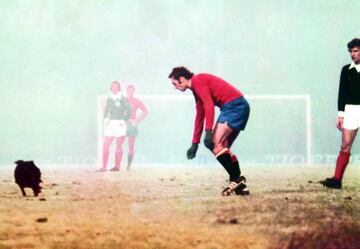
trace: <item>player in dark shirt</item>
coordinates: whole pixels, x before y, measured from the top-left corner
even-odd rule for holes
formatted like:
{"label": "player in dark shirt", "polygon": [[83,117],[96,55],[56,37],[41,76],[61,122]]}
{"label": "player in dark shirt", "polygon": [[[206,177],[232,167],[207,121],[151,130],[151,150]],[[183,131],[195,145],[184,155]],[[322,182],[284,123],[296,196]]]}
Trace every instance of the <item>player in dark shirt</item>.
{"label": "player in dark shirt", "polygon": [[126,124],[131,114],[131,107],[127,99],[121,92],[121,87],[119,82],[113,81],[110,87],[110,93],[106,100],[104,111],[104,135],[103,154],[103,158],[102,167],[96,171],[103,172],[107,171],[107,167],[109,156],[110,151],[110,147],[115,137],[116,142],[115,157],[115,164],[111,171],[119,171],[123,153],[122,147],[126,137],[126,132],[127,128]]}
{"label": "player in dark shirt", "polygon": [[334,176],[326,179],[320,182],[326,187],[329,188],[342,189],[342,179],[347,165],[349,161],[351,148],[359,127],[360,127],[360,38],[353,38],[347,45],[352,61],[352,63],[344,66],[341,72],[338,99],[338,115],[336,123],[337,127],[342,133],[342,142],[339,154],[337,158]]}

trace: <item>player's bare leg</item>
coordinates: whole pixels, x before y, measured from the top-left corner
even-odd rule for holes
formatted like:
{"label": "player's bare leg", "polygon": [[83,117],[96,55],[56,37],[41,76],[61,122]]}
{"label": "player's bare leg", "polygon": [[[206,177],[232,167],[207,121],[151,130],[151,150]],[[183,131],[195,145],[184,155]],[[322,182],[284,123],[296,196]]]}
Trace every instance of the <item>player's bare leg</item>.
{"label": "player's bare leg", "polygon": [[227,144],[228,142],[227,146],[230,148],[235,140],[238,136],[240,134],[240,130],[236,130],[232,129],[232,131],[227,140]]}
{"label": "player's bare leg", "polygon": [[215,156],[222,150],[225,148],[229,148],[229,140],[230,136],[233,131],[226,123],[217,123],[215,126],[213,134],[213,137],[214,147],[212,151]]}
{"label": "player's bare leg", "polygon": [[357,133],[358,129],[353,130],[343,129],[342,132],[342,140],[341,149],[337,158],[335,170],[334,175],[332,178],[328,178],[323,181],[319,182],[322,184],[326,187],[329,188],[341,189],[342,187],[342,179],[350,158],[350,153],[352,145]]}
{"label": "player's bare leg", "polygon": [[223,190],[222,195],[228,195],[232,194],[243,195],[248,195],[249,192],[245,184],[246,179],[243,175],[242,177],[238,161],[236,157],[230,150],[230,148],[236,137],[238,136],[239,132],[231,128],[225,123],[217,123],[215,127],[213,137],[214,147],[212,151],[213,153],[228,173],[230,177],[230,182],[228,187]]}
{"label": "player's bare leg", "polygon": [[129,136],[128,139],[129,144],[128,159],[127,170],[130,170],[131,165],[133,158],[134,154],[134,150],[135,146],[136,138],[135,136]]}
{"label": "player's bare leg", "polygon": [[108,160],[109,158],[110,146],[114,138],[115,137],[107,137],[107,135],[104,139],[103,146],[103,151],[102,166],[103,167],[98,170],[100,172],[106,171],[107,169]]}
{"label": "player's bare leg", "polygon": [[344,151],[350,153],[352,145],[357,133],[358,129],[353,130],[343,129],[342,134],[342,140],[341,151]]}
{"label": "player's bare leg", "polygon": [[126,137],[124,136],[122,137],[117,137],[116,140],[115,160],[115,166],[110,170],[113,171],[118,171],[120,170],[120,166],[123,154],[123,150],[122,147]]}

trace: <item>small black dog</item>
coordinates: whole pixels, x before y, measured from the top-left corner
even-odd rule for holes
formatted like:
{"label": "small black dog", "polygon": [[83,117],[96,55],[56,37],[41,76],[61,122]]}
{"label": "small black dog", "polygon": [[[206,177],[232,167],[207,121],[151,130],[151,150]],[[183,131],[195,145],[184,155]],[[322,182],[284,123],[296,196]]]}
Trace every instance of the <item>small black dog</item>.
{"label": "small black dog", "polygon": [[36,197],[41,192],[41,188],[40,184],[41,180],[41,173],[39,168],[35,165],[33,161],[27,161],[19,160],[15,162],[17,165],[14,172],[15,181],[19,186],[22,192],[23,196],[26,196],[26,193],[24,189],[26,187],[32,188],[33,192]]}

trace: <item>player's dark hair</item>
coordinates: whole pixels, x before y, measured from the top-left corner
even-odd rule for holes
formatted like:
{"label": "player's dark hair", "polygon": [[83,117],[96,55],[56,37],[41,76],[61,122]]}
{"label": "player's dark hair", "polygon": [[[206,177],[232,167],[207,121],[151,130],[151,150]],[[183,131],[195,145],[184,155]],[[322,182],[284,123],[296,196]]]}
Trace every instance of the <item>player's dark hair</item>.
{"label": "player's dark hair", "polygon": [[110,86],[110,90],[111,90],[113,85],[117,85],[119,89],[120,92],[121,90],[121,86],[119,82],[117,81],[113,81]]}
{"label": "player's dark hair", "polygon": [[168,78],[173,78],[178,81],[181,76],[188,80],[189,79],[191,79],[194,74],[186,68],[182,66],[178,67],[173,68],[172,72],[169,74]]}
{"label": "player's dark hair", "polygon": [[135,90],[135,86],[131,84],[127,86],[127,89],[131,89]]}
{"label": "player's dark hair", "polygon": [[347,45],[348,49],[353,49],[355,47],[360,47],[360,40],[359,38],[355,38],[353,39],[349,42],[348,43]]}

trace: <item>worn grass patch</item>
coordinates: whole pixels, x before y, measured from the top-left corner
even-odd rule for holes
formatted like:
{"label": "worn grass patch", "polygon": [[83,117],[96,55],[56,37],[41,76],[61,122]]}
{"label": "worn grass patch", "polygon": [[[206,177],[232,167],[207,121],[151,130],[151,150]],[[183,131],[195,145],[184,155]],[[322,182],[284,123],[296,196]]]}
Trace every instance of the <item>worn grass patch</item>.
{"label": "worn grass patch", "polygon": [[163,167],[136,167],[131,171],[95,173],[95,169],[75,168],[47,168],[43,171],[43,193],[38,197],[22,197],[17,185],[13,181],[13,168],[3,168],[0,173],[0,248],[220,248],[271,248],[358,248],[360,233],[359,171],[354,167],[348,167],[343,190],[327,190],[318,184],[310,183],[327,177],[331,169],[319,166],[307,167],[243,167],[251,195],[246,197],[231,196],[223,197],[219,194],[226,183],[226,175],[220,167],[199,168]]}

